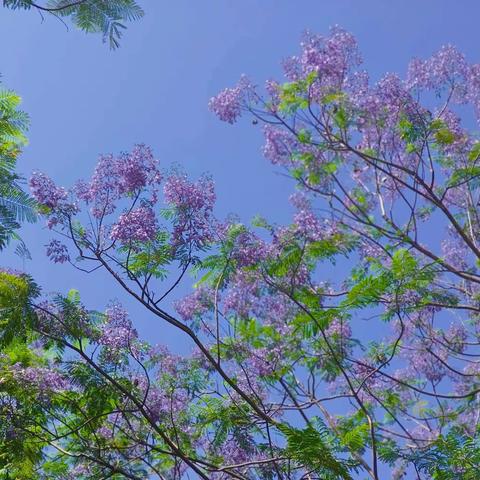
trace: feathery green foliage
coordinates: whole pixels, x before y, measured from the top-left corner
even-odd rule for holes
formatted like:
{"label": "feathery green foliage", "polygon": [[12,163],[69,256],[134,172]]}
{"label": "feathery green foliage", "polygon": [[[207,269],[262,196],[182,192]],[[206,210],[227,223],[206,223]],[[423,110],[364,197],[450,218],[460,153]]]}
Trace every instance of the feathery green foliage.
{"label": "feathery green foliage", "polygon": [[20,227],[20,223],[25,221],[34,222],[36,218],[35,207],[35,201],[26,193],[22,189],[20,185],[21,179],[15,172],[16,161],[21,149],[27,142],[25,132],[28,126],[28,114],[18,109],[21,99],[17,94],[10,90],[0,89],[0,250],[4,249],[12,239],[20,240],[16,252],[27,256],[28,252],[24,244],[17,235],[16,230]]}
{"label": "feathery green foliage", "polygon": [[3,5],[7,8],[16,10],[21,9],[25,10],[36,9],[42,13],[47,13],[62,18],[69,18],[72,23],[78,28],[87,33],[101,33],[104,42],[108,41],[110,48],[115,49],[119,47],[119,42],[126,27],[125,23],[137,20],[143,17],[144,13],[141,7],[133,0],[50,0],[44,5],[37,4],[31,0],[4,0]]}

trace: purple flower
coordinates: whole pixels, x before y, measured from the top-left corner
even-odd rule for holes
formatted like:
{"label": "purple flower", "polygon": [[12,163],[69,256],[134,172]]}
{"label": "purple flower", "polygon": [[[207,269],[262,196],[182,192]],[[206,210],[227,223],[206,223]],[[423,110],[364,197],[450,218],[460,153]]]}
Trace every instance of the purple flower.
{"label": "purple flower", "polygon": [[33,196],[37,202],[54,210],[59,204],[61,202],[66,199],[67,195],[66,191],[62,187],[57,187],[53,181],[46,175],[37,171],[32,174],[29,184]]}
{"label": "purple flower", "polygon": [[238,270],[233,279],[225,296],[223,304],[225,311],[229,311],[241,317],[248,317],[248,316],[252,309],[258,301],[260,284],[254,276],[243,270]]}
{"label": "purple flower", "polygon": [[178,301],[174,305],[175,309],[180,316],[184,321],[193,320],[195,317],[206,313],[213,305],[214,291],[209,287],[201,284],[194,292]]}
{"label": "purple flower", "polygon": [[209,102],[209,109],[218,116],[220,120],[225,121],[231,124],[235,123],[235,122],[241,114],[241,90],[238,86],[233,88],[227,88],[222,91],[216,96],[211,98]]}
{"label": "purple flower", "polygon": [[119,241],[125,244],[132,242],[145,242],[154,240],[157,232],[157,223],[155,215],[152,209],[146,206],[143,206],[121,215],[117,223],[113,225],[111,232],[111,238]]}
{"label": "purple flower", "polygon": [[468,269],[468,265],[469,249],[463,240],[452,228],[448,230],[449,237],[442,241],[441,246],[445,260],[448,263],[454,267],[462,271]]}
{"label": "purple flower", "polygon": [[127,311],[117,302],[112,302],[105,312],[106,317],[106,321],[101,330],[101,335],[98,342],[106,347],[107,358],[113,361],[119,358],[119,355],[124,351],[132,348],[138,336],[129,318]]}
{"label": "purple flower", "polygon": [[469,68],[464,55],[459,52],[456,48],[450,45],[446,45],[430,58],[426,60],[415,59],[410,63],[407,76],[407,85],[411,90],[412,88],[432,90],[439,92],[446,88],[452,89],[455,101],[465,102],[466,88],[465,84],[469,74]]}
{"label": "purple flower", "polygon": [[432,382],[438,382],[443,379],[446,373],[445,368],[441,360],[446,361],[446,355],[444,351],[437,352],[433,355],[423,348],[419,348],[409,353],[409,358],[410,368],[413,372],[415,376],[423,376],[428,380]]}
{"label": "purple flower", "polygon": [[212,213],[216,197],[214,189],[214,183],[210,178],[204,177],[200,178],[197,182],[190,182],[185,175],[173,174],[166,181],[164,187],[164,194],[166,202],[174,208],[176,214],[174,222],[173,241],[174,246],[185,244],[192,244],[198,247],[202,247],[212,239],[214,221]]}
{"label": "purple flower", "polygon": [[292,157],[298,146],[296,139],[291,133],[279,128],[267,124],[264,128],[265,144],[263,148],[263,154],[273,165],[292,166],[293,162]]}
{"label": "purple flower", "polygon": [[137,191],[142,189],[149,185],[158,185],[161,181],[161,176],[158,167],[158,162],[153,156],[152,150],[148,147],[144,145],[136,145],[130,153],[122,153],[117,160],[117,173],[119,177],[119,187],[120,193],[128,193]]}
{"label": "purple flower", "polygon": [[231,124],[235,123],[242,113],[242,103],[247,97],[249,93],[253,92],[253,87],[245,76],[243,75],[235,88],[226,88],[217,95],[211,98],[208,105],[210,110],[217,115],[220,120]]}
{"label": "purple flower", "polygon": [[116,157],[112,155],[101,155],[90,182],[79,181],[74,188],[78,198],[91,205],[92,213],[97,219],[112,213],[115,209],[117,201],[122,197],[149,187],[155,188],[161,183],[161,177],[158,167],[158,162],[153,156],[151,149],[143,145],[136,145],[130,153],[122,153]]}
{"label": "purple flower", "polygon": [[244,267],[256,265],[267,258],[271,250],[268,244],[246,228],[242,224],[226,222],[219,229],[221,237],[229,243],[233,243],[230,254],[230,258],[235,261],[238,267]]}
{"label": "purple flower", "polygon": [[145,377],[140,377],[135,380],[137,380],[137,384],[141,394],[145,396],[145,404],[150,414],[155,420],[162,419],[169,421],[178,417],[179,413],[185,409],[188,399],[186,392],[182,389],[177,388],[172,391],[169,390],[148,382]]}
{"label": "purple flower", "polygon": [[314,71],[317,75],[318,81],[316,86],[324,92],[331,90],[338,91],[346,80],[350,71],[361,63],[357,43],[353,35],[338,27],[333,27],[328,38],[307,32],[301,44],[301,55],[289,58],[284,64],[284,71],[287,78],[293,81],[301,79]]}
{"label": "purple flower", "polygon": [[330,228],[325,222],[321,222],[317,216],[310,210],[301,210],[296,213],[293,220],[295,227],[295,232],[312,241],[316,241],[320,240],[328,235]]}
{"label": "purple flower", "polygon": [[22,367],[22,364],[17,363],[11,367],[11,371],[15,379],[19,382],[30,385],[38,389],[43,393],[54,392],[58,392],[67,388],[68,386],[68,382],[62,374],[52,369],[44,367]]}

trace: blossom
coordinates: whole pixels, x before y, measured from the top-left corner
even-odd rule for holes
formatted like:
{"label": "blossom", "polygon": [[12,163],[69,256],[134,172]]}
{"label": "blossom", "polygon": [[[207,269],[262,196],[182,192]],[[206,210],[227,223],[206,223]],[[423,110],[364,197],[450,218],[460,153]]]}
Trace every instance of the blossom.
{"label": "blossom", "polygon": [[439,382],[444,377],[446,372],[444,364],[441,362],[446,360],[446,355],[444,351],[435,352],[435,355],[431,354],[424,348],[419,348],[409,353],[409,359],[410,367],[414,373],[419,374],[432,382]]}
{"label": "blossom", "polygon": [[183,411],[188,403],[188,396],[185,390],[180,388],[176,388],[172,391],[169,389],[161,388],[159,385],[153,384],[144,377],[137,377],[136,381],[138,389],[145,398],[145,404],[151,417],[156,420],[163,418],[169,421],[178,417],[179,413]]}
{"label": "blossom", "polygon": [[342,319],[334,319],[325,331],[325,335],[328,337],[332,337],[333,339],[343,341],[347,340],[351,337],[352,331],[351,333],[351,328],[348,322]]}
{"label": "blossom", "polygon": [[243,267],[255,265],[267,258],[271,250],[269,245],[254,233],[241,224],[229,221],[219,226],[220,237],[230,245],[230,259],[239,267]]}
{"label": "blossom", "polygon": [[149,360],[154,363],[158,367],[160,375],[161,374],[167,373],[171,375],[175,375],[180,367],[182,361],[181,357],[173,353],[164,345],[157,344],[149,349],[148,354]]}
{"label": "blossom", "polygon": [[242,109],[241,108],[241,90],[238,86],[233,88],[226,88],[218,94],[210,99],[209,105],[209,109],[218,116],[220,120],[225,121],[231,124],[235,123],[235,122],[241,114]]}
{"label": "blossom", "polygon": [[67,192],[61,187],[57,187],[51,178],[40,172],[34,171],[29,181],[29,185],[33,196],[37,202],[54,210],[67,196]]}
{"label": "blossom", "polygon": [[59,372],[50,368],[44,367],[35,367],[31,366],[27,367],[23,367],[20,363],[16,363],[11,367],[11,371],[15,379],[19,382],[28,384],[38,389],[43,393],[52,392],[57,392],[66,389],[68,385],[66,378]]}
{"label": "blossom", "polygon": [[209,177],[202,177],[198,181],[194,182],[189,181],[185,175],[173,174],[169,176],[164,185],[164,195],[166,202],[174,208],[176,214],[173,235],[173,244],[176,246],[184,244],[192,244],[198,247],[201,247],[211,240],[213,233],[213,208],[216,197],[214,189],[214,183]]}
{"label": "blossom", "polygon": [[293,82],[305,77],[312,72],[316,73],[319,80],[318,84],[323,90],[332,89],[338,90],[346,80],[351,69],[361,63],[361,59],[356,40],[353,35],[337,26],[332,28],[328,37],[317,35],[307,32],[301,44],[301,53],[297,56],[291,57],[284,62],[284,71],[287,78]]}
{"label": "blossom", "polygon": [[144,145],[135,145],[132,151],[127,153],[122,153],[117,159],[117,173],[119,177],[119,189],[120,193],[125,193],[134,192],[140,190],[148,185],[156,185],[160,183],[161,179],[161,175],[158,169],[158,162],[154,157],[151,148]]}
{"label": "blossom", "polygon": [[112,302],[105,312],[106,321],[101,329],[101,334],[98,342],[106,347],[107,358],[111,360],[117,360],[122,350],[131,349],[138,335],[132,324],[127,311],[117,302]]}
{"label": "blossom", "polygon": [[250,365],[256,375],[263,377],[272,375],[282,365],[281,361],[285,358],[285,345],[278,343],[278,344],[265,347],[257,348],[250,353]]}
{"label": "blossom", "polygon": [[113,225],[111,232],[111,238],[126,244],[132,242],[144,242],[154,240],[157,230],[157,223],[155,215],[152,209],[147,206],[143,206],[125,213],[120,216],[118,222]]}
{"label": "blossom", "polygon": [[304,236],[312,241],[317,241],[322,239],[327,235],[329,230],[328,226],[326,222],[321,222],[317,216],[310,210],[301,210],[296,213],[293,219],[296,233]]}
{"label": "blossom", "polygon": [[447,87],[451,88],[456,101],[463,102],[465,99],[466,89],[465,83],[469,74],[469,67],[464,55],[451,45],[445,45],[436,53],[426,60],[414,59],[409,65],[406,83],[409,89],[421,88],[438,92]]}
{"label": "blossom", "polygon": [[270,125],[266,125],[264,128],[265,144],[263,148],[263,154],[265,158],[275,165],[287,166],[291,166],[293,162],[292,157],[298,146],[298,144],[294,136],[289,132],[277,127]]}
{"label": "blossom", "polygon": [[235,123],[242,113],[242,104],[246,99],[249,93],[253,92],[253,88],[248,79],[243,75],[238,83],[235,87],[225,89],[215,96],[211,98],[208,105],[210,110],[217,115],[220,120],[231,124]]}
{"label": "blossom", "polygon": [[134,192],[138,192],[147,187],[157,188],[161,181],[161,176],[158,166],[158,162],[153,156],[151,149],[144,145],[135,145],[131,152],[124,152],[117,156],[111,154],[100,156],[93,175],[89,182],[79,181],[75,186],[75,191],[78,198],[91,205],[92,214],[97,218],[113,213],[119,199]]}
{"label": "blossom", "polygon": [[200,285],[194,292],[178,301],[174,305],[175,309],[180,316],[185,321],[192,320],[197,316],[201,315],[210,310],[213,304],[214,293],[211,287],[204,285]]}
{"label": "blossom", "polygon": [[164,189],[165,200],[172,205],[179,209],[211,210],[215,201],[214,183],[210,178],[202,177],[198,182],[190,182],[185,175],[174,174],[167,178]]}
{"label": "blossom", "polygon": [[238,270],[233,279],[225,295],[223,304],[225,311],[229,311],[241,317],[248,317],[251,310],[255,305],[258,300],[259,294],[259,289],[260,285],[258,280],[254,276],[243,270]]}

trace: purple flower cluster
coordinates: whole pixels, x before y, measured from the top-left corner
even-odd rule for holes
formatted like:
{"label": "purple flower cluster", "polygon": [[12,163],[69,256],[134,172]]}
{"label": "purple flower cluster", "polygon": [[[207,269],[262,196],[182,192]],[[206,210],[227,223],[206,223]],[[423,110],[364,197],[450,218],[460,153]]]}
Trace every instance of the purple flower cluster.
{"label": "purple flower cluster", "polygon": [[214,292],[212,288],[206,285],[201,285],[193,291],[194,292],[180,300],[175,302],[174,306],[176,311],[184,321],[190,321],[199,316],[209,311],[213,307]]}
{"label": "purple flower cluster", "polygon": [[469,250],[467,246],[458,234],[449,229],[448,233],[449,237],[443,240],[441,244],[442,250],[444,257],[445,261],[455,268],[461,271],[468,269],[468,264]]}
{"label": "purple flower cluster", "polygon": [[239,267],[244,267],[256,265],[267,258],[271,252],[270,244],[260,238],[253,232],[244,227],[243,225],[230,221],[218,226],[219,237],[231,244],[231,250],[229,254],[230,259]]}
{"label": "purple flower cluster", "polygon": [[118,358],[123,351],[132,349],[138,336],[136,331],[133,326],[126,310],[117,302],[112,302],[110,306],[105,310],[106,321],[101,330],[101,335],[99,339],[99,343],[105,346],[107,351],[107,357],[113,361]]}
{"label": "purple flower cluster", "polygon": [[287,78],[292,81],[296,81],[305,77],[314,71],[317,75],[319,80],[319,84],[323,90],[330,89],[334,91],[339,90],[347,79],[352,68],[357,66],[361,63],[361,59],[358,49],[357,43],[353,35],[338,27],[333,27],[328,37],[317,35],[307,32],[304,39],[301,43],[301,54],[290,58],[284,62],[284,71]]}
{"label": "purple flower cluster", "polygon": [[51,179],[46,175],[40,172],[34,171],[30,179],[29,184],[33,196],[38,203],[46,206],[52,209],[54,209],[67,198],[67,192],[62,188],[56,186],[52,179]]}
{"label": "purple flower cluster", "polygon": [[454,102],[462,104],[469,102],[473,105],[476,111],[478,120],[480,117],[480,64],[469,64],[464,55],[451,45],[446,45],[428,59],[424,60],[418,59],[414,59],[410,64],[408,71],[406,83],[409,89],[423,90],[429,90],[439,93],[445,92]]}
{"label": "purple flower cluster", "polygon": [[250,355],[250,366],[254,374],[263,377],[269,376],[275,373],[282,365],[282,359],[285,360],[285,352],[286,348],[284,344],[278,343],[278,344],[253,350]]}
{"label": "purple flower cluster", "polygon": [[152,347],[151,347],[148,353],[149,360],[155,364],[159,370],[159,374],[163,374],[176,375],[178,370],[181,365],[182,357],[172,353],[165,345],[158,344]]}
{"label": "purple flower cluster", "polygon": [[328,327],[325,332],[326,336],[338,340],[347,340],[351,338],[352,333],[351,328],[348,322],[342,319],[334,319]]}
{"label": "purple flower cluster", "polygon": [[311,241],[318,241],[327,236],[331,232],[330,226],[324,221],[322,222],[311,210],[303,209],[295,213],[293,220],[295,227],[295,232],[301,235]]}
{"label": "purple flower cluster", "polygon": [[130,194],[139,192],[148,187],[156,188],[161,183],[161,176],[158,166],[158,162],[153,156],[151,149],[144,145],[136,145],[130,153],[123,153],[116,157],[112,155],[105,155],[101,156],[89,183],[83,182],[78,182],[75,189],[78,198],[91,205],[92,213],[97,219],[113,212],[119,199]]}
{"label": "purple flower cluster", "polygon": [[67,388],[68,386],[68,382],[62,374],[55,370],[44,367],[23,367],[21,364],[17,363],[11,367],[11,371],[16,381],[30,385],[43,393],[54,392],[58,392]]}
{"label": "purple flower cluster", "polygon": [[214,187],[214,183],[210,178],[204,177],[195,182],[189,181],[185,175],[175,174],[169,176],[164,185],[164,195],[166,202],[174,208],[176,213],[175,224],[173,235],[173,245],[186,244],[192,244],[196,246],[202,246],[207,243],[212,239],[213,231],[213,208],[216,198]]}
{"label": "purple flower cluster", "polygon": [[443,379],[446,373],[445,367],[441,360],[445,362],[448,358],[447,352],[443,349],[434,353],[435,355],[429,352],[426,348],[420,345],[408,354],[409,368],[412,372],[414,377],[423,377],[432,382],[438,382]]}
{"label": "purple flower cluster", "polygon": [[149,412],[153,419],[158,420],[162,419],[169,421],[178,417],[179,413],[183,411],[188,403],[187,401],[188,397],[184,389],[176,388],[172,391],[147,381],[146,377],[139,377],[137,380],[138,389],[140,390],[141,394],[145,396],[145,404]]}
{"label": "purple flower cluster", "polygon": [[299,147],[298,143],[293,135],[283,129],[270,125],[266,125],[264,128],[265,144],[263,148],[263,154],[272,164],[290,167],[294,164],[292,156]]}
{"label": "purple flower cluster", "polygon": [[152,209],[147,206],[142,206],[140,207],[120,215],[117,223],[112,226],[111,233],[111,238],[125,244],[132,242],[145,242],[154,240],[157,230],[157,223],[155,215]]}
{"label": "purple flower cluster", "polygon": [[254,94],[254,88],[246,77],[242,76],[240,80],[236,86],[232,88],[227,88],[222,91],[216,96],[212,97],[209,102],[209,109],[221,120],[231,124],[235,123],[242,113],[243,103]]}
{"label": "purple flower cluster", "polygon": [[209,103],[209,109],[218,116],[220,120],[233,124],[240,117],[242,110],[241,102],[242,98],[242,93],[241,88],[239,86],[232,88],[227,88],[211,99]]}
{"label": "purple flower cluster", "polygon": [[260,293],[260,283],[255,276],[243,270],[239,270],[235,275],[229,286],[229,288],[225,295],[223,305],[225,311],[233,313],[241,317],[248,317],[252,309],[257,304]]}

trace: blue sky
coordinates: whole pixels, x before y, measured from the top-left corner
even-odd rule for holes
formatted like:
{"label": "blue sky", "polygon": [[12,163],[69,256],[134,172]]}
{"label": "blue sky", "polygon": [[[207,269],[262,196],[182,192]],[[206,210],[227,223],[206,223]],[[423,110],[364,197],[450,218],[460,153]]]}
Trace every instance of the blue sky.
{"label": "blue sky", "polygon": [[[145,19],[129,26],[119,51],[111,52],[96,35],[86,35],[47,17],[44,22],[36,12],[14,12],[0,8],[0,69],[4,84],[20,93],[24,100],[23,107],[31,116],[30,143],[19,163],[19,170],[27,177],[34,168],[47,172],[60,184],[68,186],[77,178],[90,176],[98,154],[129,149],[137,141],[151,145],[164,166],[179,162],[192,176],[208,171],[216,179],[218,198],[217,214],[238,213],[245,222],[259,212],[276,223],[287,220],[289,209],[287,199],[293,187],[262,158],[260,129],[247,121],[233,127],[219,122],[207,109],[208,99],[224,87],[235,83],[241,73],[245,73],[256,82],[279,76],[281,59],[296,52],[301,34],[306,29],[325,34],[330,26],[339,24],[357,36],[367,69],[375,79],[385,72],[404,72],[411,56],[426,57],[443,44],[454,43],[473,61],[480,62],[480,46],[478,35],[479,2],[475,0],[448,1],[440,0],[261,0],[168,1],[142,2],[146,12]],[[101,274],[89,277],[68,267],[51,264],[44,256],[44,246],[50,235],[38,224],[24,229],[23,235],[33,255],[33,261],[25,263],[9,253],[3,255],[2,264],[28,269],[46,291],[79,289],[87,305],[101,309],[110,298],[124,298],[109,278]],[[144,314],[134,309],[135,320],[145,337],[181,342],[180,338],[156,324]]]}

